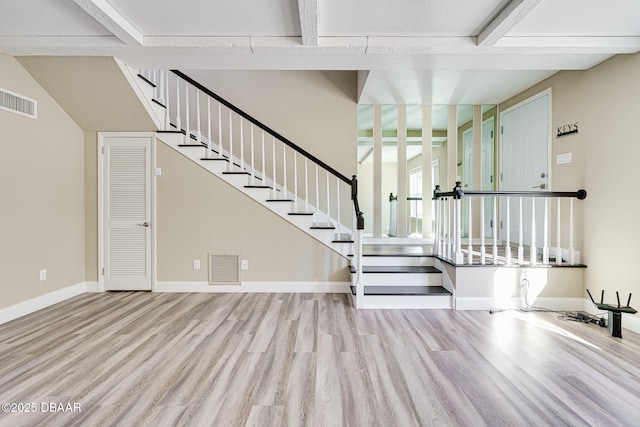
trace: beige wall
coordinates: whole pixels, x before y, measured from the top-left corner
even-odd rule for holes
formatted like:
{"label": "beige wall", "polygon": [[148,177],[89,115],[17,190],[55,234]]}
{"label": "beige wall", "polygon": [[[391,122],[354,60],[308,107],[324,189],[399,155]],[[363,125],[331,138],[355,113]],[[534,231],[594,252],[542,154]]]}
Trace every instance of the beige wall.
{"label": "beige wall", "polygon": [[[85,230],[84,209],[83,131],[13,57],[0,54],[0,87],[10,90],[38,101],[38,116],[36,120],[0,110],[0,195],[2,202],[0,213],[0,309],[68,286],[85,281],[84,235]],[[39,282],[40,269],[47,269],[47,281]]]}
{"label": "beige wall", "polygon": [[356,105],[357,73],[342,71],[187,71],[188,75],[274,130],[295,143],[348,177],[356,173],[357,110]]}
{"label": "beige wall", "polygon": [[[264,207],[159,141],[157,145],[157,166],[162,168],[162,176],[157,178],[157,253],[159,281],[207,281],[207,253],[238,254],[249,261],[249,270],[242,272],[242,281],[255,281],[346,282],[350,280],[347,260]],[[192,269],[193,259],[200,259],[203,268],[197,271]]]}
{"label": "beige wall", "polygon": [[[636,223],[640,206],[640,200],[632,191],[640,180],[640,171],[637,162],[640,157],[640,143],[635,124],[640,116],[640,54],[617,56],[587,71],[567,71],[559,73],[500,105],[501,111],[547,88],[552,88],[553,111],[552,126],[553,131],[552,150],[552,190],[569,191],[584,187],[589,194],[585,202],[577,203],[577,217],[577,245],[583,248],[583,262],[589,266],[585,272],[585,286],[596,293],[604,288],[606,301],[614,302],[617,289],[625,301],[629,292],[640,295],[640,284],[633,261],[637,252],[637,242],[640,237]],[[558,126],[579,122],[579,134],[556,139],[555,130]],[[572,164],[555,165],[555,155],[571,151],[573,158]],[[639,306],[636,299],[631,305]]]}

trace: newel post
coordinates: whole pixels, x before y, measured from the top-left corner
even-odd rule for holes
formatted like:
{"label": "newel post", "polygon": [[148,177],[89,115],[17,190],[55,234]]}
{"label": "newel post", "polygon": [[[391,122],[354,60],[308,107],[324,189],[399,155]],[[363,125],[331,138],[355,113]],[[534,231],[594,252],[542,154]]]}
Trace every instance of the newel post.
{"label": "newel post", "polygon": [[454,254],[453,261],[457,264],[464,264],[464,256],[462,250],[461,236],[462,232],[461,225],[461,218],[462,200],[464,193],[461,182],[456,182],[456,185],[453,190],[454,206],[454,235],[455,241]]}
{"label": "newel post", "polygon": [[360,309],[364,308],[364,286],[362,278],[362,235],[364,228],[364,219],[363,214],[360,210],[357,196],[358,194],[358,184],[356,175],[353,175],[351,182],[351,197],[353,201],[356,218],[356,226],[354,232],[354,239],[356,266],[355,290],[356,288],[355,303],[356,309]]}

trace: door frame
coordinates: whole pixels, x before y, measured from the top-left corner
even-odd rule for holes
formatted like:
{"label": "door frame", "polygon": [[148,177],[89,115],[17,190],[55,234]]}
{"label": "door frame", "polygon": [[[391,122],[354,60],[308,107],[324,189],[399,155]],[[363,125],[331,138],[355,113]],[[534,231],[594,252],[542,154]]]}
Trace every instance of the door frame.
{"label": "door frame", "polygon": [[104,273],[106,264],[104,247],[105,241],[104,230],[105,226],[104,209],[104,171],[105,167],[104,144],[104,138],[120,137],[123,138],[149,138],[151,149],[150,156],[151,165],[149,169],[151,186],[151,246],[151,291],[156,292],[157,263],[156,230],[157,219],[156,216],[156,172],[156,143],[155,132],[98,132],[97,152],[98,160],[98,218],[97,222],[98,232],[98,292],[105,292],[105,280]]}

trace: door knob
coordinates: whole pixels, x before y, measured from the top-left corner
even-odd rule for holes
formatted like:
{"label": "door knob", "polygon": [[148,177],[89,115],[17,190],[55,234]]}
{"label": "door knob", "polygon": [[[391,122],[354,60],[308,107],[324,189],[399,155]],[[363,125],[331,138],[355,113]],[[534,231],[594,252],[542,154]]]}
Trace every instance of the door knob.
{"label": "door knob", "polygon": [[149,227],[150,226],[149,222],[145,222],[141,224],[137,224],[137,226],[145,227]]}
{"label": "door knob", "polygon": [[534,188],[544,189],[546,188],[546,184],[544,183],[541,184],[537,186],[532,187],[532,188],[536,189]]}

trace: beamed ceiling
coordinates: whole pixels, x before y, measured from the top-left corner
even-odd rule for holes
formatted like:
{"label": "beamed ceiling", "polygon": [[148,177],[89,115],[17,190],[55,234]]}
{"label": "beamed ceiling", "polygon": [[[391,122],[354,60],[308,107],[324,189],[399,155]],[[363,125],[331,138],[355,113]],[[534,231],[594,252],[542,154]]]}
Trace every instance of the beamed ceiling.
{"label": "beamed ceiling", "polygon": [[114,56],[134,67],[161,67],[188,70],[358,70],[359,103],[454,104],[490,104],[500,102],[560,70],[588,69],[613,55],[640,52],[640,0],[393,0],[162,0],[3,0],[0,8],[0,51],[14,55]]}

